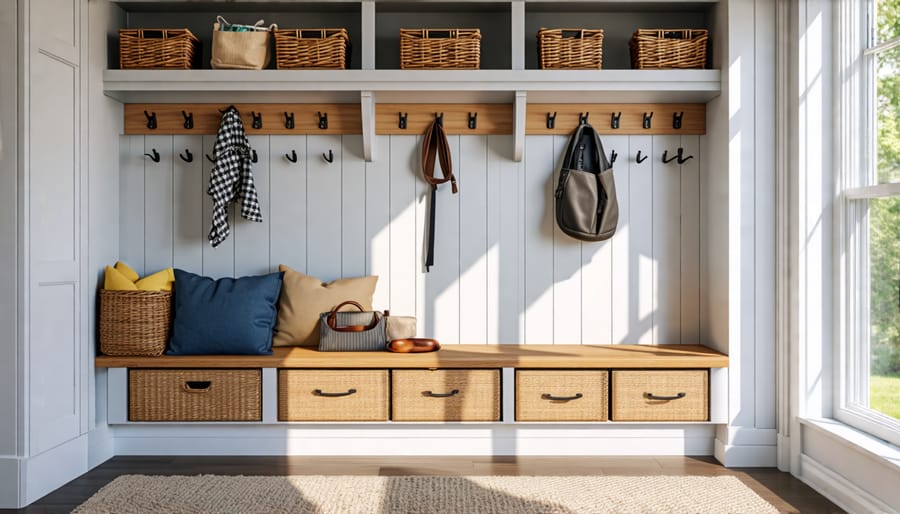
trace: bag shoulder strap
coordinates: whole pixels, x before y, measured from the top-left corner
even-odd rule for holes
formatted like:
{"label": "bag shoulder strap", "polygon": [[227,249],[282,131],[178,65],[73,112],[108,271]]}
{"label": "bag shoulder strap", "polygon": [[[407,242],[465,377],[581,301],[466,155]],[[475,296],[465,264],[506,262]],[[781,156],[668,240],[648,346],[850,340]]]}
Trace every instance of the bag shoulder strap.
{"label": "bag shoulder strap", "polygon": [[590,124],[584,123],[578,126],[570,138],[563,162],[563,168],[576,169],[581,152],[580,146],[586,135],[592,136],[593,142],[596,146],[596,152],[592,152],[599,162],[595,162],[591,168],[604,171],[612,167],[607,158],[601,141],[597,132]]}
{"label": "bag shoulder strap", "polygon": [[[426,181],[434,187],[445,182],[450,181],[452,186],[452,190],[455,195],[458,191],[455,175],[453,175],[449,144],[445,133],[442,124],[435,120],[430,124],[423,137],[422,164],[423,176]],[[435,170],[436,158],[439,162],[443,178],[439,179],[435,177]]]}

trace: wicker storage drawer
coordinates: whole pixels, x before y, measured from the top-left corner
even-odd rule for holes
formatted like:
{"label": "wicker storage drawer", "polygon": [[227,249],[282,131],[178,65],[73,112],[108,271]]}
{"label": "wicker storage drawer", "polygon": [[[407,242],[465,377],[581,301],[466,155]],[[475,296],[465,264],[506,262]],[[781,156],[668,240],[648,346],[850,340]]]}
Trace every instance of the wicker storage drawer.
{"label": "wicker storage drawer", "polygon": [[279,371],[278,384],[279,391],[278,395],[279,421],[388,421],[389,387],[389,370],[308,370],[284,369]]}
{"label": "wicker storage drawer", "polygon": [[496,421],[500,419],[500,370],[393,370],[392,375],[392,420],[397,421]]}
{"label": "wicker storage drawer", "polygon": [[612,371],[612,421],[708,421],[709,415],[708,370],[667,370],[635,371]]}
{"label": "wicker storage drawer", "polygon": [[135,369],[129,371],[129,421],[261,421],[261,369],[243,370],[218,369],[214,370],[157,370]]}
{"label": "wicker storage drawer", "polygon": [[516,421],[608,421],[608,372],[595,370],[516,370]]}

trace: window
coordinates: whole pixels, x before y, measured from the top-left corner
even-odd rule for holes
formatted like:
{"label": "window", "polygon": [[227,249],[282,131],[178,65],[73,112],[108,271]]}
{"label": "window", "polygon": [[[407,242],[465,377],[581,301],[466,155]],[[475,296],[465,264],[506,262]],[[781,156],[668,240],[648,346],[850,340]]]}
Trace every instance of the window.
{"label": "window", "polygon": [[841,111],[847,119],[857,119],[863,130],[844,129],[841,145],[844,193],[842,229],[842,282],[844,313],[843,339],[838,360],[838,399],[834,413],[838,419],[895,444],[900,444],[900,3],[895,0],[876,0],[867,5],[867,12],[858,17],[866,23],[859,32],[861,41],[867,42],[854,56],[846,49],[838,69],[855,70],[856,83],[863,94],[848,94],[852,89],[842,84]]}

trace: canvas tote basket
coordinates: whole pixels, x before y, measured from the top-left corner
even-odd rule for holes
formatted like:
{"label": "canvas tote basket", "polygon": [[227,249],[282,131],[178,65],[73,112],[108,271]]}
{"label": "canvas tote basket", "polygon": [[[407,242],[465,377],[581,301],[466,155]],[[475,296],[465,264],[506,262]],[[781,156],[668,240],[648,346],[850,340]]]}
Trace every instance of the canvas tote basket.
{"label": "canvas tote basket", "polygon": [[223,17],[219,16],[213,26],[211,67],[215,69],[264,69],[270,64],[272,53],[272,30],[278,26],[262,27],[262,19],[253,26],[257,29],[241,32],[222,31],[221,27],[230,25]]}

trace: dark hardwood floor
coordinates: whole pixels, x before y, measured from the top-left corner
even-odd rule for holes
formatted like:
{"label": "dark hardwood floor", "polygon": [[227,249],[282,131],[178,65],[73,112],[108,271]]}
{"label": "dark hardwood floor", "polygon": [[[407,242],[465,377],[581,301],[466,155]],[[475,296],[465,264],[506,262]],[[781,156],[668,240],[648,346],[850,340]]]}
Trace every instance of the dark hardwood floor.
{"label": "dark hardwood floor", "polygon": [[131,457],[119,456],[106,462],[24,509],[0,512],[45,513],[69,512],[115,478],[125,474],[191,475],[202,474],[245,475],[509,475],[695,475],[707,476],[734,475],[783,513],[837,513],[845,512],[790,474],[769,468],[726,469],[709,457],[457,457],[205,457],[189,456]]}

